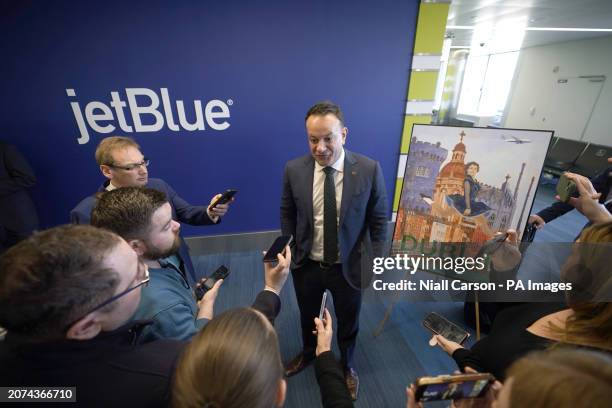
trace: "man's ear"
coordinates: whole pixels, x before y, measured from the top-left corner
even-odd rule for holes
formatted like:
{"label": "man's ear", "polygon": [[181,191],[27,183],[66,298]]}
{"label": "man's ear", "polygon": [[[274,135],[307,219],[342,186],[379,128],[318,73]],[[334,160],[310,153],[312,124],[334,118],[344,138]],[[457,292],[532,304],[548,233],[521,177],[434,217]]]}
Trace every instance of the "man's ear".
{"label": "man's ear", "polygon": [[127,241],[130,246],[136,253],[139,257],[143,256],[143,255],[146,251],[146,244],[141,240],[137,239],[133,239],[128,241]]}
{"label": "man's ear", "polygon": [[347,127],[343,127],[342,130],[342,143],[344,146],[346,139],[346,137],[348,133],[348,129]]}
{"label": "man's ear", "polygon": [[97,320],[95,312],[89,314],[78,321],[71,326],[68,330],[66,334],[66,339],[77,340],[87,340],[91,339],[95,337],[99,334],[102,329],[101,323]]}
{"label": "man's ear", "polygon": [[112,179],[112,177],[111,168],[107,165],[100,165],[100,169],[103,175],[108,179]]}
{"label": "man's ear", "polygon": [[280,379],[277,391],[276,399],[275,403],[277,407],[282,407],[284,404],[286,396],[287,385],[285,379]]}

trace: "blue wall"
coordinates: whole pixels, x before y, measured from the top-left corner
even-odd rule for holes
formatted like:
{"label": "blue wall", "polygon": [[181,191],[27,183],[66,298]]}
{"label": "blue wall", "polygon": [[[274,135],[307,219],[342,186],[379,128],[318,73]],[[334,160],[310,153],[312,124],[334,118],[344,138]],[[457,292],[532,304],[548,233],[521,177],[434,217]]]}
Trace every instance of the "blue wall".
{"label": "blue wall", "polygon": [[[40,181],[33,192],[44,227],[67,222],[69,210],[104,181],[92,157],[98,141],[106,135],[89,130],[90,142],[78,144],[79,130],[69,103],[79,101],[82,112],[89,101],[100,101],[109,106],[112,91],[117,91],[126,102],[125,88],[148,88],[160,95],[160,88],[168,88],[171,101],[184,100],[189,121],[194,121],[194,100],[232,100],[228,130],[173,131],[164,126],[159,132],[125,133],[117,129],[113,134],[133,136],[141,145],[144,154],[151,159],[150,176],[166,179],[182,197],[193,203],[206,203],[214,193],[233,187],[241,191],[224,222],[216,227],[184,228],[186,235],[265,230],[279,228],[278,212],[283,164],[289,159],[308,152],[303,119],[308,106],[321,99],[332,99],[343,107],[349,132],[346,147],[380,161],[386,178],[390,208],[395,182],[407,84],[418,8],[417,0],[286,1],[272,0],[262,2],[242,1],[153,1],[139,2],[27,1],[6,5],[0,18],[1,82],[0,138],[17,145],[32,164]],[[68,97],[66,89],[75,89],[76,97]],[[128,125],[133,122],[126,108]]]}

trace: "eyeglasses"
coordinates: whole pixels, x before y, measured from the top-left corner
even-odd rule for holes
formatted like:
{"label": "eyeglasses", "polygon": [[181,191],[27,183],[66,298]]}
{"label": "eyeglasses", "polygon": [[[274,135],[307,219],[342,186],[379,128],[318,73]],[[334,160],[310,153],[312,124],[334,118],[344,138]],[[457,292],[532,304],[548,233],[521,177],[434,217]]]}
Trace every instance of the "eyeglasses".
{"label": "eyeglasses", "polygon": [[124,166],[119,166],[112,164],[108,164],[108,166],[117,169],[119,169],[127,171],[132,171],[141,167],[148,167],[151,161],[147,158],[145,158],[139,163],[128,164]]}
{"label": "eyeglasses", "polygon": [[[150,280],[149,270],[147,265],[139,261],[139,269],[138,273],[145,276],[140,280],[133,286],[115,295],[94,307],[84,314],[78,319],[75,320],[75,322],[79,321],[84,317],[102,308],[115,301],[138,288],[144,285],[147,285]],[[143,272],[140,271],[142,267]]]}

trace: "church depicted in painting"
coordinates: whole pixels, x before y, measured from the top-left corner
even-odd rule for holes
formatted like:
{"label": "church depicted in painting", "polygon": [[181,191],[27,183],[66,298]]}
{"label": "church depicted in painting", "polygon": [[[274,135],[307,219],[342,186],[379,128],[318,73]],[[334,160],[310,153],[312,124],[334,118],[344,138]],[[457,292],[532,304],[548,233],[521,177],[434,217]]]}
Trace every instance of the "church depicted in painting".
{"label": "church depicted in painting", "polygon": [[478,181],[478,173],[486,172],[486,168],[481,168],[478,162],[465,160],[469,148],[464,141],[466,134],[462,130],[458,137],[458,141],[450,152],[440,142],[434,143],[422,141],[415,137],[411,141],[401,198],[393,241],[395,252],[414,247],[416,243],[451,242],[466,242],[481,243],[490,239],[497,232],[509,229],[516,208],[518,191],[526,164],[522,163],[516,182],[512,188],[511,176],[507,174],[500,184],[495,186]]}

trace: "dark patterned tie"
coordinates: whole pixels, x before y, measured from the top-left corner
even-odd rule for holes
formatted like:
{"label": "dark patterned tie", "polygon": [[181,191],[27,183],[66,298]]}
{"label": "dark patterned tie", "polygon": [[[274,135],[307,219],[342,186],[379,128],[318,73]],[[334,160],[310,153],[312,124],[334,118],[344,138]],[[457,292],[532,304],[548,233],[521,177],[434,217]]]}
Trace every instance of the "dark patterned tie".
{"label": "dark patterned tie", "polygon": [[331,167],[322,168],[325,173],[324,192],[324,231],[323,254],[323,263],[332,264],[336,262],[338,250],[337,227],[337,219],[336,196],[334,177],[334,169]]}

